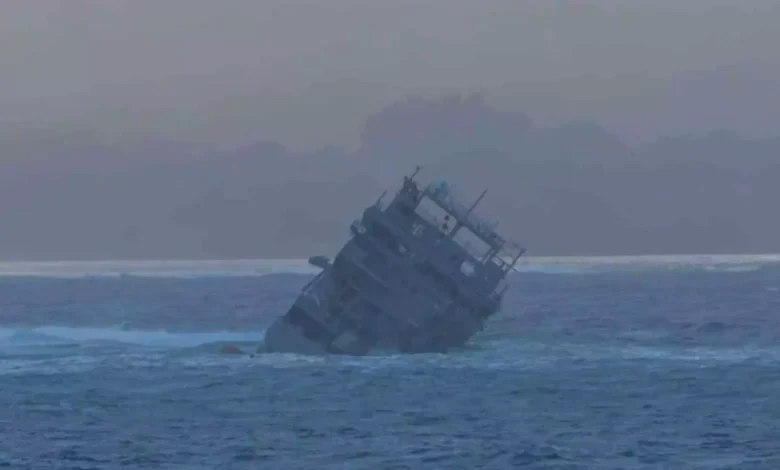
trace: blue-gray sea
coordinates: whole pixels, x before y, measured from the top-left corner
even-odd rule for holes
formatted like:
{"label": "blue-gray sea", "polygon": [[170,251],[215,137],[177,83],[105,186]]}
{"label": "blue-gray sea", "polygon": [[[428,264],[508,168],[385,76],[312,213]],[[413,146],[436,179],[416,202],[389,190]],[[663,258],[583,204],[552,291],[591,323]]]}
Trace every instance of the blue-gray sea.
{"label": "blue-gray sea", "polygon": [[780,260],[776,257],[527,260],[512,277],[503,312],[463,350],[440,354],[356,358],[261,354],[254,357],[221,352],[227,343],[254,350],[270,320],[284,312],[312,273],[298,262],[120,263],[7,263],[0,266],[0,467],[26,469],[647,469],[780,469]]}

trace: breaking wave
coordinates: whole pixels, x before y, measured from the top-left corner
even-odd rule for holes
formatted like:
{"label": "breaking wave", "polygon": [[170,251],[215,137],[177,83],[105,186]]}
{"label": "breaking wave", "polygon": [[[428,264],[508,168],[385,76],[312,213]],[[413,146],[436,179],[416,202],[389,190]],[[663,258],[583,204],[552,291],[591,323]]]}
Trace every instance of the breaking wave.
{"label": "breaking wave", "polygon": [[119,327],[109,328],[87,327],[41,326],[30,328],[16,328],[0,327],[0,349],[17,346],[74,345],[79,345],[101,343],[113,343],[160,348],[191,348],[210,344],[231,343],[251,343],[261,341],[264,337],[264,332],[171,332],[163,330],[150,331],[140,330],[126,330]]}
{"label": "breaking wave", "polygon": [[0,376],[41,375],[84,373],[96,370],[157,369],[170,367],[174,364],[199,370],[212,365],[223,369],[241,365],[235,358],[222,353],[222,345],[235,345],[247,352],[253,352],[264,337],[264,332],[172,332],[161,330],[127,330],[120,327],[108,328],[88,327],[42,326],[31,328],[0,327]]}
{"label": "breaking wave", "polygon": [[135,276],[136,277],[182,278],[225,277],[260,276],[283,273],[294,274],[316,274],[317,269],[309,265],[307,260],[297,259],[268,259],[264,260],[193,261],[99,261],[77,262],[0,262],[0,276],[9,277],[43,277],[66,278]]}
{"label": "breaking wave", "polygon": [[[623,345],[600,346],[591,344],[561,342],[553,344],[512,337],[490,340],[480,340],[462,349],[443,356],[449,360],[497,354],[504,358],[520,358],[564,357],[594,360],[603,359],[640,359],[647,358],[691,361],[704,360],[721,360],[730,361],[761,357],[780,361],[780,349],[752,346],[743,346],[738,348],[708,347],[686,347]],[[163,330],[150,331],[142,330],[125,330],[120,327],[106,328],[86,327],[42,326],[31,328],[18,328],[0,327],[0,351],[29,346],[78,346],[115,344],[169,350],[198,348],[203,346],[225,344],[257,344],[263,340],[265,331],[245,332],[171,332]],[[439,353],[414,356],[420,360],[440,357]],[[408,355],[391,355],[382,357],[405,361]],[[356,361],[373,360],[371,355]]]}

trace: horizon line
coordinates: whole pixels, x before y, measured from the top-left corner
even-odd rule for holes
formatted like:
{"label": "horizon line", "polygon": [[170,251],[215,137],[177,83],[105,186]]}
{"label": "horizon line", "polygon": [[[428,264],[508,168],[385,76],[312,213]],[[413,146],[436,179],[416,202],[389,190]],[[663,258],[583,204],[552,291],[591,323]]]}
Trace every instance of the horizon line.
{"label": "horizon line", "polygon": [[[60,259],[40,260],[0,259],[0,265],[23,264],[53,265],[66,264],[109,264],[176,263],[180,264],[203,263],[209,264],[220,263],[255,263],[259,262],[290,263],[308,263],[309,257],[249,257],[247,258],[145,258],[139,259],[127,258],[105,259]],[[752,258],[757,259],[776,258],[780,262],[780,252],[770,253],[692,253],[688,254],[674,253],[666,254],[606,255],[532,255],[522,256],[519,260],[603,260],[656,259],[683,258],[734,259],[739,258],[743,259]]]}

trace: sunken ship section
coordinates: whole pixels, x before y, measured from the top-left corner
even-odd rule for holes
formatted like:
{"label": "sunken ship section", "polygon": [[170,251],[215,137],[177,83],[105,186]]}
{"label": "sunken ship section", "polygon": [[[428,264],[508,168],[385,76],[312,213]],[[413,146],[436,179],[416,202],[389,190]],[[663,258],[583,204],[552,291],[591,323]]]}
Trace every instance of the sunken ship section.
{"label": "sunken ship section", "polygon": [[454,193],[445,181],[422,186],[415,180],[419,167],[413,175],[404,177],[403,184],[389,203],[384,203],[384,195],[374,204],[364,210],[362,217],[350,225],[352,236],[332,261],[320,255],[310,258],[309,263],[322,269],[304,288],[288,312],[274,321],[267,331],[261,351],[312,354],[335,354],[362,355],[385,352],[399,353],[443,352],[462,345],[484,328],[487,320],[499,311],[506,288],[506,278],[524,252],[517,245],[497,235],[495,224],[479,219],[474,210],[486,192],[468,207]]}

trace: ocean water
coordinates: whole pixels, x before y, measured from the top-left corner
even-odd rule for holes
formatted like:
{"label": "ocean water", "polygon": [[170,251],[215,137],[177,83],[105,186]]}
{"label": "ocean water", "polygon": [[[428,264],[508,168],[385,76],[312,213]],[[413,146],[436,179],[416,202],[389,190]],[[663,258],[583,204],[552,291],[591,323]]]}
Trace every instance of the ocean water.
{"label": "ocean water", "polygon": [[722,257],[528,259],[513,276],[503,312],[467,348],[447,354],[353,358],[263,354],[253,357],[220,352],[227,343],[253,351],[273,317],[284,313],[312,272],[299,260],[192,263],[0,263],[0,468],[40,469],[533,469],[780,469],[780,257]]}

